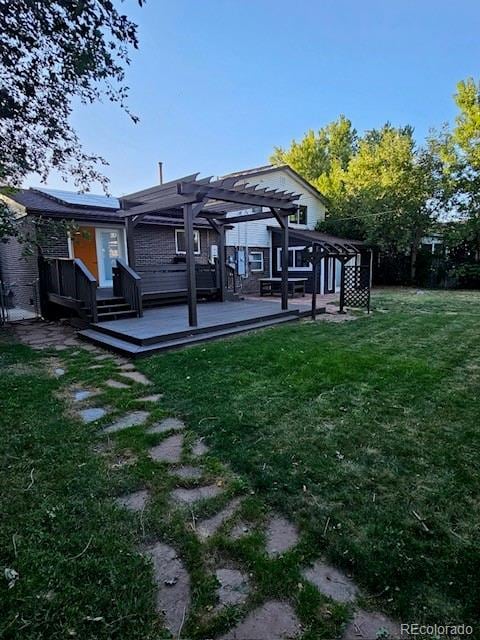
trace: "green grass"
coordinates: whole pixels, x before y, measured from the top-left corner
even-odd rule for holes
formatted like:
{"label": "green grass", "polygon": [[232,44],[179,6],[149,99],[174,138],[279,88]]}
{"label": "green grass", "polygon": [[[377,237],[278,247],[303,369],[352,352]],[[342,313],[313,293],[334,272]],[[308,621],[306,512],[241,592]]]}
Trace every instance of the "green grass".
{"label": "green grass", "polygon": [[[8,339],[0,341],[1,384],[0,389],[0,638],[167,638],[154,611],[152,573],[139,551],[158,538],[176,546],[191,573],[193,606],[184,628],[185,635],[198,640],[225,632],[243,612],[230,609],[215,617],[210,613],[215,603],[214,566],[234,563],[250,573],[253,589],[244,612],[270,597],[290,598],[305,628],[305,640],[337,638],[352,610],[327,600],[301,578],[300,568],[319,556],[348,571],[364,591],[363,607],[381,610],[404,621],[478,624],[480,499],[480,345],[479,341],[480,295],[474,292],[416,292],[402,291],[375,293],[372,316],[341,324],[304,322],[145,359],[136,365],[155,383],[147,392],[161,391],[166,395],[151,414],[150,423],[168,415],[179,415],[187,422],[186,442],[203,435],[211,448],[204,464],[206,482],[223,480],[226,494],[191,511],[174,510],[167,500],[174,483],[165,466],[151,461],[145,451],[162,438],[139,427],[117,434],[101,456],[92,452],[106,443],[94,425],[82,425],[67,404],[71,385],[97,387],[102,393],[90,403],[111,407],[110,418],[142,406],[135,400],[147,391],[140,384],[121,391],[103,387],[106,378],[119,376],[113,360],[102,360],[100,369],[90,369],[94,356],[83,350],[39,354]],[[237,517],[251,522],[252,534],[234,544],[222,529],[203,546],[192,532],[191,519],[214,513],[233,495],[247,496]],[[271,510],[278,510],[300,525],[301,537],[298,547],[275,561],[265,556],[263,525]],[[153,499],[141,519],[115,507],[112,496],[147,486]],[[58,380],[47,375],[51,356],[62,360],[68,374]],[[11,590],[1,574],[7,566],[19,572],[19,579]],[[133,464],[118,469],[110,465],[121,454],[134,457]]]}
{"label": "green grass", "polygon": [[480,295],[475,292],[432,292],[421,294],[399,292],[374,295],[373,306],[384,311],[345,324],[305,323],[147,359],[138,366],[162,388],[169,408],[185,415],[191,429],[206,437],[213,453],[249,480],[257,495],[298,523],[309,544],[307,556],[325,555],[331,562],[350,571],[369,597],[368,603],[404,620],[478,622],[480,500],[480,332]]}

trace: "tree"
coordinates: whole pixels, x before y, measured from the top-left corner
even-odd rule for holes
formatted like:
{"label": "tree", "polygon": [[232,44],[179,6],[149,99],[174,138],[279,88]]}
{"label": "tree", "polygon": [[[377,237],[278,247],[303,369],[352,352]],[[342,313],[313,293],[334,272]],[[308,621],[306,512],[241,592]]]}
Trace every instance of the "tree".
{"label": "tree", "polygon": [[476,280],[480,283],[480,84],[470,78],[457,84],[457,92],[454,97],[459,112],[455,120],[455,125],[451,131],[446,127],[438,134],[431,136],[430,146],[441,162],[441,169],[443,204],[446,210],[454,213],[457,220],[449,223],[445,236],[445,240],[451,254],[457,256],[456,273],[476,273]]}
{"label": "tree", "polygon": [[[70,121],[73,98],[85,104],[104,99],[118,103],[136,122],[136,117],[128,112],[124,67],[129,64],[129,49],[138,46],[136,25],[118,11],[111,0],[52,0],[48,2],[34,2],[30,0],[0,0],[0,185],[17,188],[28,173],[37,173],[45,180],[52,168],[65,177],[73,177],[75,185],[81,189],[86,189],[92,181],[98,181],[106,188],[108,182],[97,166],[106,164],[102,158],[84,151]],[[11,211],[3,204],[0,208],[0,239],[10,235],[21,234]],[[137,0],[141,7],[144,0]]]}

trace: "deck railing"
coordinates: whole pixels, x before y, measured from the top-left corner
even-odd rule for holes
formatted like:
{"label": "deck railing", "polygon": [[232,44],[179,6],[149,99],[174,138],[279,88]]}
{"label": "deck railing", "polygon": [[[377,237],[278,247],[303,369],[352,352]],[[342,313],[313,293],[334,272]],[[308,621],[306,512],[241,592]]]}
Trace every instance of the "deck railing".
{"label": "deck railing", "polygon": [[113,269],[113,290],[114,296],[119,296],[124,298],[135,312],[136,311],[139,317],[143,316],[141,277],[130,267],[122,260],[117,258],[116,265]]}
{"label": "deck railing", "polygon": [[54,258],[40,257],[39,262],[39,269],[41,294],[52,301],[52,296],[83,305],[85,312],[91,316],[93,322],[97,322],[97,314],[96,291],[98,285],[95,278],[80,259]]}

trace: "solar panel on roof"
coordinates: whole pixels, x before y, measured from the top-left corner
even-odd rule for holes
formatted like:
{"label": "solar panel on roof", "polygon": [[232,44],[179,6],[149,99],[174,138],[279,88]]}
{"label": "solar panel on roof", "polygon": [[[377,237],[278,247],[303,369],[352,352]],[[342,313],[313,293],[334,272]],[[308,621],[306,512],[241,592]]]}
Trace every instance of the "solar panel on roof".
{"label": "solar panel on roof", "polygon": [[62,201],[66,204],[96,208],[103,208],[120,209],[120,204],[118,198],[103,195],[89,194],[83,194],[62,190],[39,187],[35,189],[47,195]]}

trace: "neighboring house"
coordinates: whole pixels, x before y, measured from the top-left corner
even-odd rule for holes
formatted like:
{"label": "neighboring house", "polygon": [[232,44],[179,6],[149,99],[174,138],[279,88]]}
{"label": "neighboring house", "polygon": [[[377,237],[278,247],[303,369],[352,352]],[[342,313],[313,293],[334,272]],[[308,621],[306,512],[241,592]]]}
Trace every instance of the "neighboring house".
{"label": "neighboring house", "polygon": [[[137,192],[120,199],[110,197],[75,193],[42,187],[20,190],[10,197],[2,196],[15,210],[24,225],[31,225],[32,220],[43,218],[74,221],[77,230],[72,234],[64,232],[41,243],[39,250],[44,257],[80,258],[98,283],[99,288],[112,289],[112,270],[117,258],[122,258],[127,262],[133,255],[136,269],[144,271],[159,266],[185,262],[185,238],[182,220],[166,216],[145,216],[134,229],[128,246],[122,207],[128,207],[151,190]],[[260,184],[266,187],[300,194],[298,211],[290,218],[289,276],[307,278],[307,291],[312,291],[312,266],[304,262],[303,249],[319,235],[314,230],[318,222],[324,219],[326,202],[322,194],[288,166],[267,166],[231,174],[238,177],[238,184]],[[266,220],[250,221],[232,225],[226,232],[226,247],[227,261],[235,270],[239,293],[259,294],[259,278],[280,277],[281,249],[281,235],[279,227],[274,218]],[[15,306],[30,309],[34,306],[34,281],[39,278],[36,257],[23,258],[21,246],[14,240],[0,245],[0,279],[13,293]],[[218,235],[205,218],[197,217],[194,226],[194,238],[196,261],[199,265],[213,263],[218,254]],[[334,258],[322,261],[318,293],[338,292],[340,284],[340,262]],[[235,211],[229,216],[238,215],[243,212]]]}
{"label": "neighboring house", "polygon": [[[308,278],[307,291],[312,291],[312,266],[304,261],[304,250],[308,243],[308,237],[315,238],[314,231],[318,223],[325,219],[327,201],[319,191],[289,166],[279,166],[267,165],[247,170],[232,173],[222,177],[238,176],[240,184],[253,183],[267,187],[300,194],[298,212],[290,217],[289,276]],[[281,235],[278,223],[273,220],[260,220],[236,224],[226,233],[227,259],[236,265],[239,276],[239,288],[246,293],[257,293],[259,289],[258,279],[268,277],[280,277],[281,269]],[[321,263],[319,286],[317,290],[320,294],[339,292],[340,288],[341,263],[333,257]],[[250,209],[244,211],[245,215],[254,211]],[[236,212],[230,215],[238,215],[242,212]],[[303,232],[296,235],[294,231]]]}

